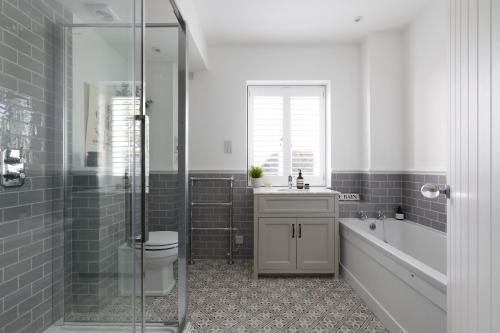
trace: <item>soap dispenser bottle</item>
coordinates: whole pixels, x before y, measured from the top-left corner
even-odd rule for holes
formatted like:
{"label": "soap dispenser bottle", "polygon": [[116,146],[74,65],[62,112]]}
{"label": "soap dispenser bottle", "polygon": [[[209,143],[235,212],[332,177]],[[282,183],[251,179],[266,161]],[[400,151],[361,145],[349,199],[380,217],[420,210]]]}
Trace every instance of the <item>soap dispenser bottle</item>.
{"label": "soap dispenser bottle", "polygon": [[404,220],[405,218],[405,216],[401,207],[400,205],[397,209],[396,213],[395,214],[395,218],[398,220]]}
{"label": "soap dispenser bottle", "polygon": [[303,189],[304,187],[304,179],[302,175],[302,171],[303,170],[299,169],[299,174],[296,180],[296,185],[297,189]]}

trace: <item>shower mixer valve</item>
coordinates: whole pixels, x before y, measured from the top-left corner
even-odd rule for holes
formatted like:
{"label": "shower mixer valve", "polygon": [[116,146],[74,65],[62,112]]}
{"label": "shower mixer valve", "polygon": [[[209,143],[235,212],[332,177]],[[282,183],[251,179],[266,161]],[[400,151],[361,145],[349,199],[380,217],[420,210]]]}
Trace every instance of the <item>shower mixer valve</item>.
{"label": "shower mixer valve", "polygon": [[13,149],[7,148],[2,151],[1,166],[2,175],[1,176],[0,184],[5,187],[18,187],[24,185],[25,179],[25,163],[24,159],[22,155],[22,149]]}

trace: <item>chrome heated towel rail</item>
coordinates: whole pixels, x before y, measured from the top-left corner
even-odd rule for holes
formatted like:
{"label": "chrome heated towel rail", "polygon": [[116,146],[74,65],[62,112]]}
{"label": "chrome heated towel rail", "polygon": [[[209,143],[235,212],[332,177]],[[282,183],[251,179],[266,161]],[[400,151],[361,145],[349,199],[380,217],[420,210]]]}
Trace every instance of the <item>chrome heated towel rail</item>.
{"label": "chrome heated towel rail", "polygon": [[[233,227],[233,197],[234,177],[224,178],[208,178],[190,177],[191,190],[190,193],[190,243],[189,264],[194,264],[192,253],[193,245],[193,231],[198,230],[221,230],[229,232],[229,251],[227,254],[229,264],[234,264],[233,255],[233,231],[238,230]],[[214,181],[229,182],[229,202],[194,202],[194,194],[195,188],[194,183],[203,181]],[[193,227],[193,207],[227,207],[229,211],[228,227]]]}

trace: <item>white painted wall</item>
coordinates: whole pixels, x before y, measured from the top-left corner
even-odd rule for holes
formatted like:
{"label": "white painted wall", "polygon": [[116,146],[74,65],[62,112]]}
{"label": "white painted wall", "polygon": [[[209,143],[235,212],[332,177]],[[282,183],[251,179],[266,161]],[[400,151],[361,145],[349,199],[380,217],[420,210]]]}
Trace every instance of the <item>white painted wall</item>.
{"label": "white painted wall", "polygon": [[[362,114],[361,49],[358,43],[319,46],[303,45],[289,46],[272,46],[264,45],[242,46],[218,46],[209,48],[210,62],[210,71],[196,72],[194,80],[190,81],[190,170],[246,170],[246,81],[253,80],[331,80],[332,166],[333,170],[359,170],[363,168],[362,140],[361,131],[363,121]],[[224,140],[233,140],[233,154],[224,154],[223,144]]]}
{"label": "white painted wall", "polygon": [[146,66],[146,85],[147,99],[153,101],[147,109],[147,113],[149,117],[150,135],[149,148],[150,146],[150,162],[149,167],[151,171],[170,171],[177,170],[175,134],[177,133],[176,83],[177,77],[177,67],[175,63],[161,62],[148,62]]}
{"label": "white painted wall", "polygon": [[187,23],[188,26],[190,54],[193,54],[192,58],[195,62],[195,70],[206,69],[208,66],[208,47],[205,35],[202,28],[196,6],[193,0],[177,0],[176,3],[183,18]]}
{"label": "white painted wall", "polygon": [[362,48],[363,88],[364,92],[363,101],[363,152],[365,160],[364,168],[374,171],[446,172],[448,135],[447,119],[449,104],[448,86],[449,82],[449,33],[448,2],[444,0],[436,0],[423,10],[409,26],[400,32],[373,32],[364,40]]}
{"label": "white painted wall", "polygon": [[[211,64],[209,71],[198,72],[190,83],[190,168],[194,170],[244,170],[246,165],[246,98],[245,83],[249,80],[331,80],[332,144],[331,165],[333,171],[397,171],[442,172],[446,170],[447,152],[447,128],[449,64],[449,24],[446,0],[437,0],[430,3],[407,28],[399,31],[373,32],[360,44],[356,43],[318,46],[308,45],[253,45],[214,46],[209,49]],[[233,155],[224,155],[223,149],[223,140],[233,140]]]}
{"label": "white painted wall", "polygon": [[[87,121],[86,112],[87,98],[85,92],[85,84],[96,84],[103,81],[130,81],[131,73],[130,74],[131,62],[125,58],[125,55],[117,51],[91,28],[81,28],[77,29],[73,29],[73,123],[73,154],[72,156],[74,168],[80,168],[84,167],[85,161],[85,148],[86,126]],[[129,34],[124,30],[123,34]]]}
{"label": "white painted wall", "polygon": [[404,32],[405,88],[405,108],[406,112],[405,123],[405,155],[406,162],[405,169],[421,171],[445,171],[448,159],[448,148],[449,72],[449,5],[447,0],[436,0],[431,3]]}
{"label": "white painted wall", "polygon": [[403,41],[401,32],[377,32],[369,35],[364,42],[363,49],[363,78],[365,94],[364,98],[365,136],[365,149],[364,153],[368,160],[368,171],[401,171],[404,167],[403,118],[404,113],[403,86],[403,64],[402,49]]}
{"label": "white painted wall", "polygon": [[362,157],[362,167],[360,171],[364,171],[369,170],[370,162],[371,150],[370,132],[371,128],[370,123],[370,107],[371,103],[370,98],[370,67],[369,54],[368,50],[367,43],[362,43],[361,47],[362,53],[362,61],[361,65],[362,69],[362,89],[363,99],[362,122],[361,134],[362,142],[362,147],[361,151]]}

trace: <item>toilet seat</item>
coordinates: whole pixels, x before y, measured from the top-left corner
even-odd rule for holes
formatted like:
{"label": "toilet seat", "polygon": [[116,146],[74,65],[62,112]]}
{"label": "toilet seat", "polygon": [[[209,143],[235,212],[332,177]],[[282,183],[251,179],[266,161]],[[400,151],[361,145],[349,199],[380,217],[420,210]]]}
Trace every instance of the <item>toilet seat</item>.
{"label": "toilet seat", "polygon": [[[145,251],[162,251],[171,249],[178,248],[178,233],[171,231],[154,231],[149,233],[149,239],[144,245]],[[142,244],[136,244],[136,248],[140,248]]]}

